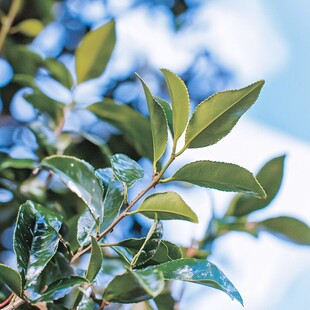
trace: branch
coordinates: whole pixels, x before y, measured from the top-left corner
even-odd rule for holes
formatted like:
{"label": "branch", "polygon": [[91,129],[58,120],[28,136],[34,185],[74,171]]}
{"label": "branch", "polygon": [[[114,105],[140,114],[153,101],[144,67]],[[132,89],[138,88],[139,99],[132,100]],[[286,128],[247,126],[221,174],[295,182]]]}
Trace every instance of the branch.
{"label": "branch", "polygon": [[17,309],[17,308],[25,303],[26,303],[25,300],[22,299],[18,297],[16,297],[15,301],[12,303],[11,303],[5,307],[1,309],[4,310],[13,310]]}

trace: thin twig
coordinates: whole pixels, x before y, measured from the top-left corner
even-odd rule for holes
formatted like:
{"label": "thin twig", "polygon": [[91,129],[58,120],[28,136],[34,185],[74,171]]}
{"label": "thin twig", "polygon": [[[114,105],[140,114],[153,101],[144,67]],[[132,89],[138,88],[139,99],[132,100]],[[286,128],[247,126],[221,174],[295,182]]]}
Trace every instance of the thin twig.
{"label": "thin twig", "polygon": [[2,309],[3,310],[13,310],[17,309],[17,308],[25,303],[26,303],[26,301],[18,297],[16,297],[15,301],[12,303],[11,303]]}

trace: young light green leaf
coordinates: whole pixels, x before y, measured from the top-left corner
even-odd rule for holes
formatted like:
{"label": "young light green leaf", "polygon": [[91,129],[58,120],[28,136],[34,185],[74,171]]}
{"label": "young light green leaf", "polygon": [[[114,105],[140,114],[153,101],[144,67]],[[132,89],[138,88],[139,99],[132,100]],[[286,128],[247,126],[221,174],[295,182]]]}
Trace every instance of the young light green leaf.
{"label": "young light green leaf", "polygon": [[126,273],[115,277],[108,285],[104,293],[103,298],[104,300],[109,302],[126,303],[134,303],[146,300],[153,298],[157,296],[163,291],[164,287],[164,281],[162,272],[155,270],[128,270]]}
{"label": "young light green leaf", "polygon": [[89,110],[93,112],[96,116],[118,128],[124,135],[126,141],[132,145],[140,155],[148,158],[153,161],[153,154],[152,135],[151,128],[149,120],[136,111],[130,107],[125,105],[116,104],[113,100],[106,99],[102,102],[96,103],[88,107]]}
{"label": "young light green leaf", "polygon": [[197,216],[192,210],[177,193],[173,192],[166,192],[164,193],[157,193],[150,196],[146,198],[135,212],[136,213],[140,213],[150,218],[154,219],[157,213],[158,219],[167,220],[172,220],[176,219],[188,221],[196,223],[198,222]]}
{"label": "young light green leaf", "polygon": [[232,300],[237,299],[243,306],[243,302],[242,298],[237,290],[222,271],[215,265],[210,262],[205,260],[191,259],[180,259],[152,267],[145,268],[148,270],[159,270],[163,273],[165,280],[178,280],[195,283],[202,285],[207,286],[221,290],[227,294]]}
{"label": "young light green leaf", "polygon": [[154,99],[152,94],[148,87],[141,77],[137,75],[141,82],[144,90],[148,107],[150,118],[151,129],[152,133],[153,147],[153,164],[155,172],[156,170],[156,165],[157,161],[161,158],[164,153],[166,149],[168,136],[167,127],[167,119],[164,111],[161,105]]}
{"label": "young light green leaf", "polygon": [[24,20],[12,28],[14,32],[17,32],[30,37],[34,37],[38,35],[42,30],[44,27],[43,23],[40,20],[36,19],[27,19],[25,20]]}
{"label": "young light green leaf", "polygon": [[129,188],[137,181],[143,177],[144,173],[144,172],[141,166],[135,161],[130,158],[126,155],[122,154],[115,154],[110,158],[113,171],[117,179],[124,184]]}
{"label": "young light green leaf", "polygon": [[254,211],[262,209],[268,206],[274,198],[278,192],[280,188],[283,176],[284,162],[285,156],[281,156],[271,160],[265,164],[256,176],[256,178],[263,187],[266,192],[267,196],[266,200],[259,199],[255,197],[243,194],[236,195],[232,201],[226,214],[226,216],[238,216],[238,217],[246,215]]}
{"label": "young light green leaf", "polygon": [[266,231],[282,239],[298,244],[306,245],[310,245],[310,227],[305,223],[295,218],[284,216],[279,216],[281,217],[270,218],[263,221],[256,223],[258,231]]}
{"label": "young light green leaf", "polygon": [[208,161],[200,161],[189,163],[181,168],[171,177],[166,180],[169,181],[184,181],[204,187],[211,188],[223,191],[232,191],[243,192],[256,195],[262,198],[267,198],[264,190],[254,176],[246,169],[237,165],[228,163]]}
{"label": "young light green leaf", "polygon": [[195,110],[187,126],[185,140],[185,148],[198,148],[208,146],[216,143],[228,134],[236,124],[240,118],[254,103],[257,99],[265,81],[259,81],[249,86],[238,90],[220,92],[208,98],[199,104]]}
{"label": "young light green leaf", "polygon": [[188,92],[185,84],[177,75],[166,69],[161,69],[161,71],[164,75],[166,80],[170,96],[172,105],[174,136],[174,142],[176,143],[179,138],[185,130],[188,121],[190,106],[190,102]]}
{"label": "young light green leaf", "polygon": [[103,259],[103,257],[101,249],[96,240],[94,237],[91,238],[92,242],[92,247],[90,259],[85,278],[90,282],[92,282],[95,278],[99,271],[101,267]]}
{"label": "young light green leaf", "polygon": [[89,210],[96,221],[102,218],[103,208],[103,190],[101,183],[95,175],[94,168],[87,162],[71,156],[56,155],[45,158],[42,162],[41,165],[53,171],[68,187],[68,188],[84,201]]}
{"label": "young light green leaf", "polygon": [[16,254],[18,267],[22,280],[22,286],[26,287],[36,280],[47,264],[56,253],[59,241],[59,236],[58,232],[60,229],[62,224],[59,216],[50,210],[36,203],[28,201],[20,207],[17,220],[14,236],[14,250]]}
{"label": "young light green leaf", "polygon": [[0,282],[2,282],[7,285],[8,288],[17,295],[17,296],[22,297],[22,280],[20,274],[15,270],[10,267],[0,263]]}
{"label": "young light green leaf", "polygon": [[86,34],[83,39],[80,45],[76,51],[76,65],[77,83],[79,84],[88,80],[93,79],[100,76],[103,72],[110,58],[114,48],[116,40],[115,25],[114,20],[111,21],[97,29]]}
{"label": "young light green leaf", "polygon": [[160,104],[166,115],[167,120],[170,131],[172,135],[173,136],[174,136],[173,127],[173,115],[171,107],[169,103],[165,100],[159,97],[155,96],[154,95],[154,99]]}

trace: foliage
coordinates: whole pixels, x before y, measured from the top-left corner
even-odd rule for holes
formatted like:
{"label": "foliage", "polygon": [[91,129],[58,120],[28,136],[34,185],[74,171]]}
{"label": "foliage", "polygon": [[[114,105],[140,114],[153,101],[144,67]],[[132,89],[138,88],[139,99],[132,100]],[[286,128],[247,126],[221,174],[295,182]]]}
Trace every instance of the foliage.
{"label": "foliage", "polygon": [[[43,27],[41,20],[23,19],[13,26],[14,19],[21,7],[21,2],[14,0],[8,14],[3,13],[1,36],[2,60],[7,67],[7,79],[0,82],[4,93],[15,91],[22,85],[29,88],[22,96],[33,109],[34,117],[24,125],[34,136],[36,145],[34,157],[13,158],[3,151],[0,158],[0,190],[13,196],[1,205],[1,224],[15,220],[13,248],[17,259],[17,270],[0,263],[0,288],[4,309],[24,308],[55,309],[103,309],[111,303],[124,304],[143,302],[145,307],[157,309],[173,309],[175,302],[171,294],[171,280],[190,282],[220,290],[243,304],[242,296],[224,273],[207,259],[217,238],[232,231],[246,232],[254,236],[266,231],[296,243],[309,245],[309,227],[297,219],[283,216],[255,222],[249,220],[250,215],[269,206],[279,190],[283,175],[284,155],[267,162],[256,176],[244,168],[234,164],[211,161],[205,159],[187,164],[170,176],[167,171],[171,164],[189,148],[207,147],[223,139],[234,128],[241,116],[254,104],[265,82],[259,81],[241,89],[220,92],[202,101],[190,116],[190,99],[186,85],[178,75],[166,69],[161,69],[170,97],[170,103],[154,95],[142,78],[138,76],[145,94],[149,117],[110,98],[84,106],[77,105],[72,95],[79,85],[91,81],[101,75],[109,63],[116,41],[115,20],[110,21],[85,35],[75,52],[76,65],[73,73],[56,58],[44,58],[23,46],[17,45],[11,36],[35,37]],[[165,190],[165,183],[186,182],[205,188],[237,192],[223,217],[212,216],[204,238],[184,249],[163,238],[163,220],[181,220],[198,223],[197,215],[178,193]],[[93,133],[64,126],[72,113],[85,112],[113,126],[115,134],[105,141]],[[36,74],[42,69],[70,93],[69,102],[57,101],[41,89]],[[133,233],[127,238],[119,238],[113,233],[129,219],[135,219],[137,214],[153,220],[146,234],[136,237]],[[152,178],[134,198],[129,195],[144,176],[150,174]],[[152,171],[148,171],[136,161],[143,156],[152,162]],[[25,57],[18,59],[18,52]],[[16,205],[20,206],[16,217]],[[155,187],[156,193],[149,193]]]}

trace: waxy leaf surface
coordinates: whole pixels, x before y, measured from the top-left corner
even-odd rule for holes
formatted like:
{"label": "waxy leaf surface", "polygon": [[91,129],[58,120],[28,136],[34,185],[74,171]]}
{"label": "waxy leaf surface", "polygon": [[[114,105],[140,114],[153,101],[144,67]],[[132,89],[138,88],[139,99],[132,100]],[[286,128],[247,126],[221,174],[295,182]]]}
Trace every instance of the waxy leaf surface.
{"label": "waxy leaf surface", "polygon": [[8,288],[18,296],[22,297],[22,280],[20,274],[15,270],[10,267],[0,263],[0,283],[2,282],[8,286]]}
{"label": "waxy leaf surface", "polygon": [[86,279],[90,282],[92,282],[95,278],[99,271],[101,267],[103,259],[103,255],[102,254],[101,249],[96,240],[93,236],[92,239],[92,246],[90,259],[86,274]]}
{"label": "waxy leaf surface", "polygon": [[172,109],[169,103],[165,100],[159,97],[155,96],[154,95],[154,99],[160,104],[164,111],[166,116],[167,121],[170,131],[173,137],[174,134],[173,127],[173,116]]}

